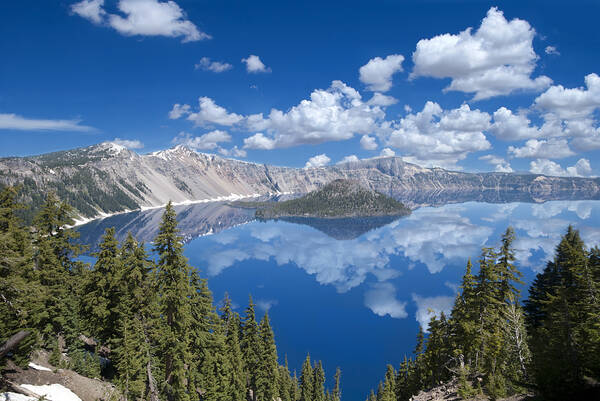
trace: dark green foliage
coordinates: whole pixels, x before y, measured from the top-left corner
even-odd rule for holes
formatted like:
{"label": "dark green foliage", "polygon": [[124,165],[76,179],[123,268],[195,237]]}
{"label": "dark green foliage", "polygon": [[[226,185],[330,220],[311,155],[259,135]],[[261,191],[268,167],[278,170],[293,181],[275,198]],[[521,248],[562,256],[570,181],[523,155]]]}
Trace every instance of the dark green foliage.
{"label": "dark green foliage", "polygon": [[533,359],[532,367],[539,390],[547,399],[565,399],[577,395],[582,397],[586,388],[586,376],[596,381],[600,380],[600,306],[598,290],[600,283],[597,278],[597,250],[588,251],[576,230],[570,226],[556,249],[555,259],[549,262],[543,272],[538,275],[532,285],[529,299],[526,303],[527,322]]}
{"label": "dark green foliage", "polygon": [[364,216],[400,216],[409,214],[410,210],[400,202],[383,194],[360,187],[357,183],[342,179],[338,179],[317,190],[297,199],[274,203],[254,204],[246,204],[251,207],[258,207],[256,217],[265,219],[289,216],[322,217],[332,218]]}

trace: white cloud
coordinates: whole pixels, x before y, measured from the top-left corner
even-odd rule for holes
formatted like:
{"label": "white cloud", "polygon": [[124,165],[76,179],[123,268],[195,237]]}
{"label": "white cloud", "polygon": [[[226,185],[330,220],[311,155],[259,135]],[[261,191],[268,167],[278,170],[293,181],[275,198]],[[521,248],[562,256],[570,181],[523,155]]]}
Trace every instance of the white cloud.
{"label": "white cloud", "polygon": [[435,315],[438,319],[443,311],[448,318],[454,302],[454,297],[448,296],[424,297],[414,294],[412,296],[413,300],[417,305],[416,319],[422,327],[424,331],[428,332],[430,320]]}
{"label": "white cloud", "polygon": [[378,148],[377,142],[375,138],[368,135],[363,135],[361,138],[360,143],[361,147],[366,150],[374,150]]}
{"label": "white cloud", "polygon": [[144,148],[144,144],[139,140],[130,140],[118,138],[115,138],[112,142],[125,147],[129,149],[139,149]]}
{"label": "white cloud", "polygon": [[380,157],[391,157],[395,156],[395,152],[391,149],[389,148],[383,148],[380,153]]}
{"label": "white cloud", "polygon": [[355,134],[364,135],[374,132],[379,128],[379,123],[386,115],[379,106],[370,106],[362,102],[360,94],[354,89],[339,81],[333,81],[328,90],[318,89],[311,93],[310,100],[303,100],[297,105],[285,112],[273,108],[266,119],[262,114],[251,115],[246,118],[246,125],[250,131],[260,132],[244,140],[244,148],[268,149],[283,148],[305,144],[318,144],[330,141],[338,141],[352,138]]}
{"label": "white cloud", "polygon": [[551,55],[560,55],[560,53],[555,46],[550,46],[550,45],[545,48],[545,53]]}
{"label": "white cloud", "polygon": [[277,305],[279,301],[275,300],[261,299],[257,299],[255,302],[258,309],[260,309],[266,312],[270,310],[272,307]]}
{"label": "white cloud", "polygon": [[397,72],[403,71],[402,66],[404,59],[402,55],[395,54],[388,56],[384,59],[380,57],[376,57],[372,59],[365,65],[359,68],[359,78],[361,82],[367,85],[367,89],[371,91],[386,92],[392,87],[392,76]]}
{"label": "white cloud", "polygon": [[457,34],[445,34],[419,41],[413,54],[414,67],[411,77],[427,76],[438,78],[451,78],[451,83],[445,90],[460,91],[475,94],[474,99],[478,100],[500,95],[506,95],[516,90],[541,90],[551,84],[551,79],[543,75],[532,80],[531,75],[535,67],[538,57],[535,53],[532,44],[535,32],[528,22],[520,19],[506,20],[501,10],[491,7],[478,30],[473,33],[471,27]]}
{"label": "white cloud", "polygon": [[61,120],[33,119],[27,118],[11,113],[8,114],[0,113],[0,129],[32,131],[73,131],[84,132],[93,131],[95,128],[79,124],[82,120]]}
{"label": "white cloud", "polygon": [[513,170],[510,165],[505,159],[498,156],[489,154],[479,157],[479,160],[483,160],[488,162],[489,164],[494,165],[494,170],[497,172],[511,173]]}
{"label": "white cloud", "polygon": [[104,0],[83,0],[83,1],[73,4],[71,8],[72,13],[76,14],[96,24],[101,24],[103,21],[106,14],[105,10],[103,8]]}
{"label": "white cloud", "polygon": [[243,158],[247,156],[247,152],[243,149],[239,149],[237,145],[232,148],[229,149],[219,148],[219,153],[224,156],[231,156],[236,157]]}
{"label": "white cloud", "polygon": [[188,133],[182,132],[172,140],[172,143],[185,145],[194,150],[211,150],[219,148],[219,143],[226,142],[231,142],[231,135],[224,131],[220,130],[216,130],[194,137]]}
{"label": "white cloud", "polygon": [[311,168],[322,167],[328,164],[331,160],[326,154],[320,154],[312,157],[306,162],[305,167],[306,168]]}
{"label": "white cloud", "polygon": [[528,139],[536,138],[540,135],[540,131],[535,127],[530,126],[531,122],[524,113],[513,114],[512,111],[504,107],[500,107],[493,115],[493,119],[494,121],[489,130],[495,136],[499,139],[508,141]]}
{"label": "white cloud", "polygon": [[535,99],[535,106],[545,111],[551,112],[564,119],[583,118],[589,117],[595,109],[600,108],[600,78],[597,74],[593,73],[586,76],[585,79],[587,90],[583,88],[565,88],[561,85],[555,85],[549,88],[543,93]]}
{"label": "white cloud", "polygon": [[169,114],[169,118],[173,119],[177,119],[187,114],[188,121],[193,121],[196,126],[202,126],[214,124],[225,126],[231,126],[241,122],[243,120],[243,116],[233,113],[228,113],[226,109],[216,104],[213,99],[206,97],[200,97],[198,109],[197,111],[192,111],[190,106],[186,104],[183,105],[175,104]]}
{"label": "white cloud", "polygon": [[491,146],[483,133],[490,125],[490,115],[478,110],[471,110],[467,103],[456,109],[445,111],[436,103],[428,101],[422,111],[402,118],[390,135],[386,145],[401,149],[406,156],[404,160],[426,166],[437,166],[458,169],[456,163],[464,158],[470,153],[489,149]]}
{"label": "white cloud", "polygon": [[365,305],[377,315],[382,317],[388,315],[393,318],[406,318],[408,315],[405,308],[406,306],[406,302],[401,302],[396,299],[396,291],[393,284],[384,282],[373,284],[369,290],[364,293]]}
{"label": "white cloud", "polygon": [[508,152],[515,157],[520,158],[556,159],[568,157],[576,154],[570,149],[566,139],[560,139],[552,138],[548,140],[540,140],[532,139],[527,141],[524,146],[520,148],[509,145]]}
{"label": "white cloud", "polygon": [[140,35],[149,36],[183,37],[182,42],[198,41],[211,38],[211,36],[198,30],[195,24],[188,20],[183,10],[172,0],[164,2],[157,0],[120,0],[116,6],[122,14],[110,14],[105,12],[103,0],[84,0],[71,6],[72,12],[95,23],[110,26],[122,34],[128,36]]}
{"label": "white cloud", "polygon": [[351,162],[358,162],[360,159],[355,155],[350,155],[346,156],[342,159],[335,164],[341,164]]}
{"label": "white cloud", "polygon": [[244,139],[244,148],[252,149],[267,150],[273,150],[276,146],[275,140],[271,139],[267,137],[262,133],[257,133],[249,137]]}
{"label": "white cloud", "polygon": [[271,72],[271,68],[266,67],[264,63],[261,61],[259,56],[255,55],[250,55],[246,58],[243,58],[241,61],[245,63],[246,65],[247,72],[252,73],[267,73]]}
{"label": "white cloud", "polygon": [[178,119],[183,116],[185,115],[189,115],[192,106],[185,104],[182,105],[178,103],[174,105],[172,109],[169,113],[169,118],[172,119]]}
{"label": "white cloud", "polygon": [[380,106],[385,107],[398,103],[398,100],[394,97],[382,94],[383,93],[376,92],[368,102],[367,100],[367,104],[373,106]]}
{"label": "white cloud", "polygon": [[234,67],[230,64],[225,62],[213,61],[207,57],[202,57],[197,65],[195,63],[195,69],[200,69],[217,73],[226,72]]}
{"label": "white cloud", "polygon": [[588,177],[592,175],[592,169],[589,160],[583,158],[578,160],[576,164],[563,169],[558,163],[545,159],[538,159],[530,162],[530,172],[536,174],[540,174],[552,176],[565,176],[584,177]]}

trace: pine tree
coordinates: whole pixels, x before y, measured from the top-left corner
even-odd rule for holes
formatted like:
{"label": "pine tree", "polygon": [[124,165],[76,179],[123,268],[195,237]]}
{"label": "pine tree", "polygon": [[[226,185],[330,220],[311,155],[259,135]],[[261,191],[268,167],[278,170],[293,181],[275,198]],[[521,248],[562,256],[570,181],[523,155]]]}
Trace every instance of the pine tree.
{"label": "pine tree", "polygon": [[332,393],[332,401],[341,401],[341,397],[342,393],[341,388],[341,369],[337,366],[336,371],[334,378],[334,387]]}
{"label": "pine tree", "polygon": [[313,401],[325,401],[325,375],[321,360],[314,363],[313,374]]}
{"label": "pine tree", "polygon": [[278,371],[278,359],[274,336],[269,319],[268,312],[265,313],[259,325],[260,347],[260,352],[258,365],[258,369],[256,373],[256,386],[257,400],[262,401],[269,401],[279,396],[277,391]]}
{"label": "pine tree", "polygon": [[396,373],[392,365],[391,366],[388,363],[382,390],[382,393],[378,393],[378,399],[381,401],[396,401],[396,396],[395,392],[396,388]]}
{"label": "pine tree", "polygon": [[187,387],[187,373],[186,368],[190,366],[189,343],[189,331],[191,323],[191,315],[189,297],[192,291],[189,283],[190,268],[183,254],[183,246],[182,239],[178,234],[176,215],[171,202],[169,202],[162,217],[158,234],[154,242],[154,251],[158,255],[157,268],[161,313],[163,317],[163,323],[161,329],[161,336],[164,373],[164,390],[169,401],[189,401],[189,395]]}
{"label": "pine tree", "polygon": [[248,305],[242,327],[243,329],[243,333],[241,345],[248,389],[252,391],[254,401],[257,400],[256,394],[257,390],[257,372],[260,367],[261,341],[255,314],[255,306],[250,295]]}
{"label": "pine tree", "polygon": [[49,193],[41,209],[34,219],[34,236],[33,240],[35,267],[38,281],[45,287],[43,302],[44,313],[39,322],[39,326],[45,345],[51,345],[58,334],[65,339],[68,346],[75,343],[80,332],[79,315],[79,304],[77,295],[80,291],[81,277],[83,270],[83,264],[74,260],[82,251],[82,247],[73,242],[78,237],[78,233],[68,227],[74,223],[73,216],[73,209],[67,204],[59,200],[54,193]]}
{"label": "pine tree", "polygon": [[303,364],[300,379],[300,401],[314,401],[315,397],[314,380],[314,375],[312,365],[311,367],[310,355],[307,356]]}
{"label": "pine tree", "polygon": [[231,301],[225,293],[224,305],[221,310],[221,316],[224,322],[227,350],[229,359],[230,371],[229,380],[230,385],[229,388],[228,399],[232,401],[245,401],[246,397],[246,381],[243,363],[243,357],[240,346],[239,329],[240,320],[239,315],[232,310]]}
{"label": "pine tree", "polygon": [[[21,208],[16,201],[17,189],[12,187],[6,187],[0,191],[0,317],[0,344],[21,330],[26,330],[31,333],[14,352],[14,359],[20,364],[26,364],[30,350],[34,345],[38,336],[34,328],[42,326],[40,322],[46,316],[41,300],[46,299],[45,288],[41,286],[34,276],[34,267],[30,237],[15,214]],[[3,364],[0,360],[0,369]]]}
{"label": "pine tree", "polygon": [[94,254],[96,262],[92,271],[87,275],[84,286],[83,307],[89,332],[103,344],[113,346],[117,336],[119,319],[122,309],[120,298],[122,293],[121,284],[121,277],[123,273],[123,264],[120,255],[119,244],[115,236],[115,228],[107,228],[99,245],[99,251]]}

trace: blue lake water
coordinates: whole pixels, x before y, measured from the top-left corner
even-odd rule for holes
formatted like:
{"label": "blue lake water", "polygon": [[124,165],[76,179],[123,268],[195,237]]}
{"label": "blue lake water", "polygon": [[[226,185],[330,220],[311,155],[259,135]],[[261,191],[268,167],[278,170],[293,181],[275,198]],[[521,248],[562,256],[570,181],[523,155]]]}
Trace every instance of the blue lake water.
{"label": "blue lake water", "polygon": [[[261,315],[268,309],[276,337],[280,361],[286,354],[291,368],[299,370],[307,352],[324,363],[330,384],[336,365],[342,368],[343,400],[362,401],[383,376],[387,362],[397,367],[405,354],[411,356],[419,324],[426,326],[429,319],[428,310],[441,311],[450,309],[468,257],[476,264],[483,246],[497,246],[501,235],[509,225],[515,228],[518,265],[524,276],[523,291],[552,256],[556,245],[570,223],[577,228],[588,246],[600,245],[600,201],[553,201],[539,204],[529,203],[492,204],[471,202],[418,208],[409,216],[393,221],[328,222],[307,220],[262,222],[253,220],[251,211],[232,208],[222,204],[202,204],[177,208],[182,234],[186,239],[185,253],[191,264],[207,276],[216,301],[220,301],[227,291],[242,315],[251,293]],[[121,239],[130,231],[142,240],[151,241],[156,232],[162,210],[151,210],[120,215],[93,222],[78,228],[85,243],[96,244],[106,227],[115,226]]]}

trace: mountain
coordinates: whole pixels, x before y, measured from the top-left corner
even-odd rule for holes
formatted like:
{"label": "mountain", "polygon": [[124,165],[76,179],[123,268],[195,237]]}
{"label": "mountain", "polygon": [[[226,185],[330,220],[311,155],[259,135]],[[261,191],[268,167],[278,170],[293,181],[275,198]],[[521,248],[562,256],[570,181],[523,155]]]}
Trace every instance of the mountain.
{"label": "mountain", "polygon": [[318,189],[298,198],[280,202],[266,202],[259,206],[256,212],[256,217],[264,219],[287,217],[341,218],[388,216],[401,216],[409,214],[410,210],[397,200],[373,190],[364,188],[357,182],[345,179],[337,179]]}
{"label": "mountain", "polygon": [[501,173],[467,173],[450,171],[439,168],[425,168],[404,162],[398,157],[385,157],[356,161],[320,168],[291,168],[252,163],[196,152],[184,146],[141,155],[109,141],[93,146],[29,157],[0,158],[0,185],[22,185],[22,199],[32,206],[25,216],[28,220],[42,202],[44,194],[51,190],[75,207],[80,218],[91,218],[113,213],[162,206],[170,200],[181,205],[210,200],[229,200],[262,195],[288,193],[304,194],[319,188],[336,179],[343,178],[355,181],[362,186],[396,198],[411,207],[430,204],[431,200],[474,200],[495,202],[518,201],[540,201],[562,199],[600,199],[600,181],[596,179]]}

